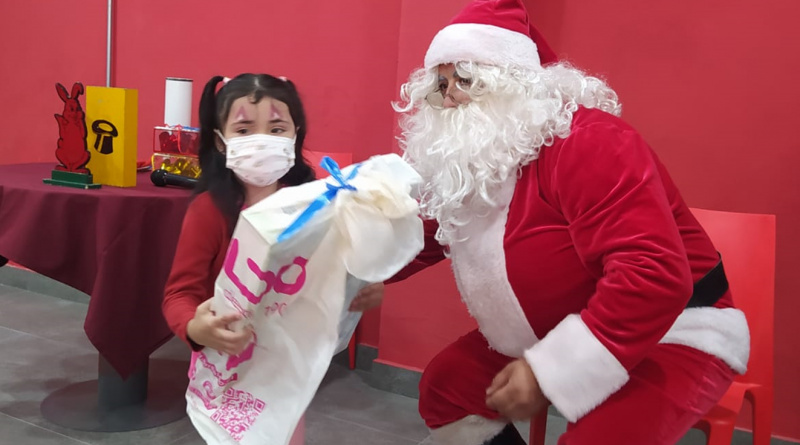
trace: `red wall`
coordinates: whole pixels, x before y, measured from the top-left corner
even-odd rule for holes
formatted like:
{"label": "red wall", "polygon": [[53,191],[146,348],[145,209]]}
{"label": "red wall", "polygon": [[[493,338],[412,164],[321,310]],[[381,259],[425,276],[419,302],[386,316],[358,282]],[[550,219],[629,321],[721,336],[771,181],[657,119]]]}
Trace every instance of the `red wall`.
{"label": "red wall", "polygon": [[[781,436],[800,438],[800,425],[793,422],[800,411],[800,354],[794,353],[792,340],[800,331],[793,318],[800,311],[800,290],[800,232],[800,176],[793,171],[800,161],[800,144],[794,135],[800,119],[792,104],[800,103],[800,38],[794,30],[800,4],[791,0],[760,0],[673,2],[529,0],[532,15],[557,51],[575,63],[607,78],[620,95],[626,119],[636,126],[659,152],[690,205],[723,210],[778,214],[778,245],[776,296],[776,405],[774,431]],[[116,3],[114,85],[139,89],[139,159],[150,157],[153,126],[162,124],[165,76],[195,78],[195,104],[206,79],[215,74],[231,76],[246,71],[264,71],[292,78],[301,90],[309,113],[309,147],[321,151],[352,151],[357,159],[396,148],[394,141],[396,118],[388,105],[411,70],[420,64],[430,39],[467,0],[356,0],[291,2],[230,0],[225,3],[145,0]],[[53,113],[61,113],[62,105],[55,92],[54,82],[103,85],[105,77],[105,1],[6,0],[0,3],[0,16],[9,18],[0,30],[0,38],[4,43],[0,72],[4,81],[0,89],[7,105],[3,118],[5,134],[0,141],[0,163],[51,161],[58,133]],[[389,287],[383,309],[367,313],[360,331],[360,342],[379,347],[381,361],[421,370],[437,350],[474,326],[460,301],[446,263],[403,283]]]}
{"label": "red wall", "polygon": [[357,154],[356,161],[368,155],[387,151],[392,143],[392,112],[389,103],[394,94],[393,83],[380,79],[394,79],[397,71],[393,55],[396,51],[399,2],[386,2],[378,9],[368,0],[254,2],[249,0],[230,0],[223,3],[207,2],[208,6],[198,8],[193,1],[173,1],[143,0],[134,2],[118,2],[116,85],[140,89],[140,135],[147,139],[140,141],[140,151],[152,145],[152,126],[163,123],[164,79],[167,75],[194,78],[194,101],[198,101],[205,81],[217,74],[232,77],[241,72],[265,72],[288,77],[299,86],[309,117],[308,147],[320,151],[349,151]]}
{"label": "red wall", "polygon": [[[66,0],[55,2],[43,0],[2,0],[0,4],[0,17],[4,17],[4,24],[0,28],[0,39],[3,43],[0,61],[0,92],[7,107],[0,114],[3,125],[3,136],[0,140],[0,163],[8,164],[12,163],[54,160],[58,129],[54,114],[61,114],[64,105],[56,93],[55,83],[60,82],[70,90],[74,81],[81,81],[86,85],[105,85],[105,49],[106,45],[105,18],[105,1]],[[96,6],[87,8],[90,3]]]}

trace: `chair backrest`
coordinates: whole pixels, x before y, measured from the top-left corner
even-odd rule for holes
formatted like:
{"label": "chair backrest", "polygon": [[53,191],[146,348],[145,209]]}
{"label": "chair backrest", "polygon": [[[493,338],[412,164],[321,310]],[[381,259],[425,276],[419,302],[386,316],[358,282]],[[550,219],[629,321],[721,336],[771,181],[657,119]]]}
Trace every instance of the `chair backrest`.
{"label": "chair backrest", "polygon": [[737,377],[737,381],[755,383],[773,388],[774,297],[776,245],[776,220],[774,215],[736,213],[698,209],[690,209],[722,255],[724,266],[731,290],[735,305],[743,311],[747,317],[751,338],[751,350],[747,374]]}
{"label": "chair backrest", "polygon": [[351,165],[353,157],[352,153],[342,153],[322,152],[306,150],[304,153],[306,159],[310,164],[314,170],[318,179],[324,178],[329,176],[329,173],[320,166],[320,163],[324,156],[328,156],[334,160],[342,168]]}

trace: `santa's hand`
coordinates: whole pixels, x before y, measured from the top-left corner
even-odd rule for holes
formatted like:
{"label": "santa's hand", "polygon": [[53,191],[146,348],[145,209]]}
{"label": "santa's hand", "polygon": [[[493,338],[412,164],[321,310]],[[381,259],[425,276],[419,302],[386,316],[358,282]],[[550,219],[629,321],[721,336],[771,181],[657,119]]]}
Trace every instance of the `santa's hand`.
{"label": "santa's hand", "polygon": [[494,379],[487,391],[486,405],[496,411],[509,420],[528,420],[547,406],[548,402],[541,391],[536,378],[530,367],[524,359],[517,359],[505,367]]}
{"label": "santa's hand", "polygon": [[349,308],[350,312],[362,312],[371,309],[380,305],[383,299],[384,289],[384,283],[375,283],[362,288],[358,293],[352,302]]}

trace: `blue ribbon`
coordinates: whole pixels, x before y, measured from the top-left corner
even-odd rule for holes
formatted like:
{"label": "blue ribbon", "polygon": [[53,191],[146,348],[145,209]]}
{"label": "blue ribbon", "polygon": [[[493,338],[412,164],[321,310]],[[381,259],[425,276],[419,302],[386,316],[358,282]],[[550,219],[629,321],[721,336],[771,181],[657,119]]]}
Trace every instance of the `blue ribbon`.
{"label": "blue ribbon", "polygon": [[348,182],[354,178],[358,173],[361,164],[356,164],[348,176],[345,178],[337,163],[326,155],[322,160],[320,165],[327,171],[328,171],[337,184],[326,183],[327,191],[315,199],[297,218],[294,222],[290,225],[278,236],[277,241],[279,243],[284,241],[296,234],[300,229],[308,223],[313,216],[332,201],[336,196],[340,190],[347,190],[356,191],[357,189]]}

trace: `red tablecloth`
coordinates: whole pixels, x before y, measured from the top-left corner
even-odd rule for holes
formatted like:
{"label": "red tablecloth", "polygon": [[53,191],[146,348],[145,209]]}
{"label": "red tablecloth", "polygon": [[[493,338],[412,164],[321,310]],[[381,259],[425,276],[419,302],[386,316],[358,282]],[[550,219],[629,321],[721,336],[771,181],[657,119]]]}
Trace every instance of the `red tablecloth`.
{"label": "red tablecloth", "polygon": [[42,179],[50,176],[54,164],[0,165],[0,254],[28,268],[89,294],[91,298],[84,326],[86,334],[101,355],[125,378],[146,362],[149,355],[172,336],[162,316],[160,305],[185,211],[190,200],[190,192],[186,190],[154,187],[149,179],[149,173],[138,174],[136,188],[119,188],[104,186],[98,190],[84,190],[43,184]]}

